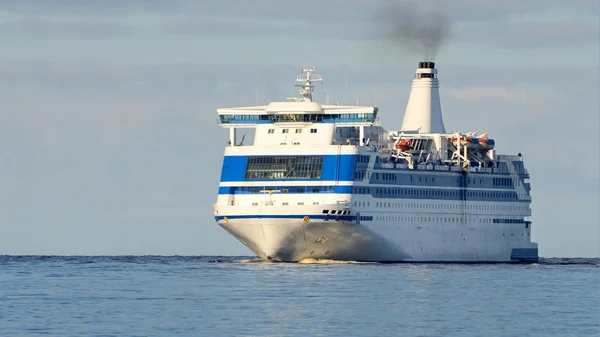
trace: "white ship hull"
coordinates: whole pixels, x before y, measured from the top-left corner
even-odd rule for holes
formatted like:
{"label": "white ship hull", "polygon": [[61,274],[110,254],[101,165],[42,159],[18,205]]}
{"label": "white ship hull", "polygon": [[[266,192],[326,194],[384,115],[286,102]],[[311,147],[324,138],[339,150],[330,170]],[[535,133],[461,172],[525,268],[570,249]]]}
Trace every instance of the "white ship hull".
{"label": "white ship hull", "polygon": [[[314,68],[306,67],[298,78],[302,98],[294,98],[289,102],[273,102],[263,106],[218,109],[220,124],[230,132],[229,144],[225,150],[217,199],[214,208],[216,222],[263,259],[292,262],[308,259],[323,259],[382,262],[533,262],[538,260],[537,243],[531,242],[531,187],[521,152],[517,156],[496,154],[495,141],[483,133],[446,133],[441,113],[438,73],[433,62],[418,62],[401,131],[387,131],[379,124],[377,107],[345,106],[320,104],[312,100],[313,83],[323,79],[313,74]],[[252,144],[238,137],[238,128],[254,128],[254,138]]]}
{"label": "white ship hull", "polygon": [[[461,227],[446,227],[439,225],[424,227],[405,224],[374,223],[367,225],[351,223],[346,221],[322,220],[305,222],[301,219],[235,219],[237,220],[219,221],[219,225],[247,246],[262,259],[286,262],[297,262],[306,258],[374,262],[528,262],[527,252],[534,252],[537,259],[537,244],[529,242],[529,237],[522,233],[518,235],[508,236],[501,230]],[[515,252],[522,254],[515,256]]]}

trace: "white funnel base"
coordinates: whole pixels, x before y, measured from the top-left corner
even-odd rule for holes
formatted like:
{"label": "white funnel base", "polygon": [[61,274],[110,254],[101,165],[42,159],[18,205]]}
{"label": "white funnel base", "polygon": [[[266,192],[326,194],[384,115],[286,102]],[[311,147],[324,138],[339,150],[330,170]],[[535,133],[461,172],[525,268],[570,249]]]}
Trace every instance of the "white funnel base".
{"label": "white funnel base", "polygon": [[401,131],[414,131],[418,130],[422,133],[445,133],[445,128],[442,117],[439,93],[439,83],[437,77],[437,70],[430,68],[419,68],[412,83],[412,86],[407,106],[405,112]]}

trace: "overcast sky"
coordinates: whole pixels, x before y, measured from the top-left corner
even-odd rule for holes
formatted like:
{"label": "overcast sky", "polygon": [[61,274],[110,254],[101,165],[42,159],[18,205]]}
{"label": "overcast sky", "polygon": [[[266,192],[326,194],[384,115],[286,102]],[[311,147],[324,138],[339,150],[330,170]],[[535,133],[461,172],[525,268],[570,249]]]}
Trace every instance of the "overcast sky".
{"label": "overcast sky", "polygon": [[[382,124],[390,130],[400,127],[415,67],[424,57],[414,49],[385,39],[390,2],[358,0],[308,0],[301,2],[269,0],[186,1],[182,0],[0,0],[0,254],[77,254],[253,255],[215,223],[212,213],[228,132],[216,125],[216,109],[290,97],[299,68],[313,63],[326,82],[317,86],[317,99],[322,100],[325,88],[331,101],[379,105]],[[485,132],[496,141],[498,152],[510,154],[523,153],[532,180],[533,240],[540,243],[540,256],[600,256],[599,143],[599,9],[597,0],[451,0],[429,1],[420,10],[421,19],[444,17],[449,24],[444,42],[435,58],[440,74],[442,107],[447,130]]]}

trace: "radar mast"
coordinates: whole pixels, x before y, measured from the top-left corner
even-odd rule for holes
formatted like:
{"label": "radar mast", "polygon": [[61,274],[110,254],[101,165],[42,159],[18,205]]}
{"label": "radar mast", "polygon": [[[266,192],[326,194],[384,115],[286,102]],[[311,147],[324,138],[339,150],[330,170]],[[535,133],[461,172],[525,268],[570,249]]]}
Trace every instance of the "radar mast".
{"label": "radar mast", "polygon": [[302,69],[302,73],[297,76],[296,82],[300,82],[303,84],[296,84],[295,86],[300,88],[300,93],[302,96],[302,98],[295,96],[289,99],[295,102],[312,102],[312,94],[314,93],[314,89],[313,82],[322,82],[323,80],[321,75],[314,74],[315,69],[314,65],[309,67],[305,67]]}

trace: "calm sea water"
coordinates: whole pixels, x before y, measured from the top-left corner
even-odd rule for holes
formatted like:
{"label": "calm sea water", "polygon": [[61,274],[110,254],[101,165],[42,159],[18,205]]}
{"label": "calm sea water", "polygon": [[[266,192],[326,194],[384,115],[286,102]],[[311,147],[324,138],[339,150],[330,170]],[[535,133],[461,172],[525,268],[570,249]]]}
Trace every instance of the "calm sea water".
{"label": "calm sea water", "polygon": [[525,265],[489,264],[360,264],[344,263],[303,264],[259,263],[240,257],[34,257],[0,256],[0,335],[13,336],[51,335],[70,336],[426,336],[598,336],[600,332],[600,271],[598,259],[547,259],[538,264]]}

